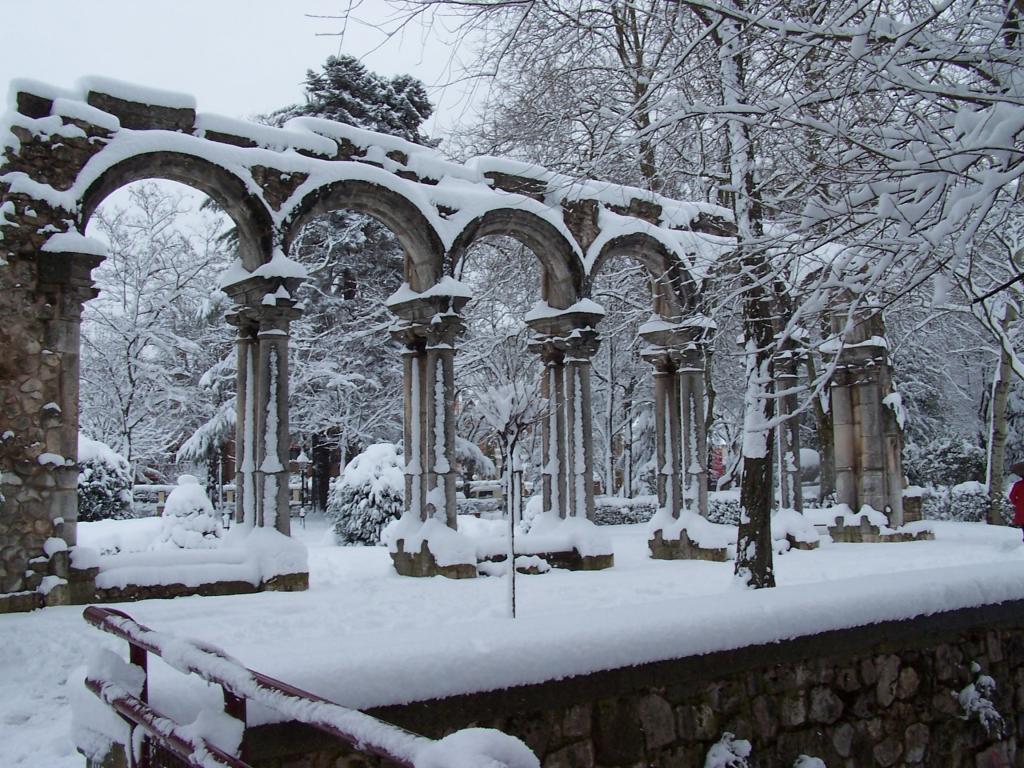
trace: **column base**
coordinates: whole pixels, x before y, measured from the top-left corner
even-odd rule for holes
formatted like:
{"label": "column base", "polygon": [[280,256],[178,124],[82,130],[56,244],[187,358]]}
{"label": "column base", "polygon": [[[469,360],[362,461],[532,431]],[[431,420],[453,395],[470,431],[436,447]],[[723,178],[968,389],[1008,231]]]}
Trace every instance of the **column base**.
{"label": "column base", "polygon": [[652,559],[675,560],[698,560],[714,562],[725,562],[729,560],[728,547],[714,548],[701,547],[691,539],[685,530],[681,530],[678,539],[663,539],[663,530],[655,530],[648,541]]}
{"label": "column base", "polygon": [[860,514],[859,524],[853,524],[849,517],[839,516],[835,517],[835,524],[828,527],[828,532],[834,543],[899,543],[913,541],[921,541],[934,540],[934,533],[928,529],[910,530],[904,528],[892,529],[880,524],[873,524],[867,514]]}
{"label": "column base", "polygon": [[422,540],[419,552],[405,552],[405,539],[396,539],[395,544],[395,551],[390,552],[391,558],[396,571],[399,575],[413,577],[422,577],[441,576],[453,579],[475,578],[477,575],[476,564],[460,563],[448,565],[439,565],[426,540]]}

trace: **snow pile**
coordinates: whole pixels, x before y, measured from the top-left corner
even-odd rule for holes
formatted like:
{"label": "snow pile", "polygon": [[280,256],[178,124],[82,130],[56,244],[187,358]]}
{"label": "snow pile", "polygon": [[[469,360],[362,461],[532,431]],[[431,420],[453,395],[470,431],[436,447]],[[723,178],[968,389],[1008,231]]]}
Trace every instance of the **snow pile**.
{"label": "snow pile", "polygon": [[467,728],[451,734],[422,748],[417,754],[414,762],[415,768],[480,768],[484,766],[515,768],[540,768],[540,761],[521,740],[497,730],[485,728]]}
{"label": "snow pile", "polygon": [[407,510],[399,519],[392,522],[382,531],[381,539],[392,554],[397,553],[399,540],[403,542],[404,553],[415,554],[420,552],[424,543],[438,565],[442,567],[464,564],[476,565],[477,561],[475,544],[471,539],[450,528],[440,520],[432,517],[422,522],[416,510]]}
{"label": "snow pile", "polygon": [[105,257],[107,253],[107,245],[102,241],[86,237],[74,231],[52,234],[43,245],[41,251],[49,253],[60,253],[83,254]]}
{"label": "snow pile", "polygon": [[103,556],[127,553],[148,551],[159,535],[163,522],[160,517],[145,517],[136,519],[120,520],[102,520],[91,522],[79,522],[77,528],[77,539],[80,544],[96,550]]}
{"label": "snow pile", "polygon": [[798,543],[817,544],[820,539],[816,529],[809,519],[799,512],[793,509],[778,509],[771,514],[771,533],[773,541],[787,540],[788,536]]}
{"label": "snow pile", "polygon": [[335,522],[333,528],[337,544],[379,544],[384,527],[401,516],[404,503],[404,459],[397,445],[387,442],[370,445],[347,464],[339,477],[332,483],[326,511],[329,518]]}
{"label": "snow pile", "polygon": [[661,509],[651,520],[648,525],[649,538],[652,539],[659,530],[665,542],[679,540],[684,531],[694,544],[704,549],[720,549],[734,547],[738,536],[734,526],[710,522],[699,514],[689,510],[681,511],[679,518],[673,518],[667,509]]}
{"label": "snow pile", "polygon": [[107,445],[78,434],[78,521],[83,522],[106,520],[119,520],[132,517],[132,472],[127,460]]}
{"label": "snow pile", "polygon": [[154,544],[154,548],[208,549],[217,547],[221,533],[220,525],[213,507],[204,490],[194,476],[185,474],[179,477],[177,487],[168,495],[162,518],[163,522],[158,540]]}
{"label": "snow pile", "polygon": [[516,551],[521,554],[528,555],[570,551],[575,550],[581,557],[592,557],[610,555],[614,552],[608,534],[588,519],[574,516],[562,518],[552,511],[536,516],[531,522],[528,532],[516,538]]}

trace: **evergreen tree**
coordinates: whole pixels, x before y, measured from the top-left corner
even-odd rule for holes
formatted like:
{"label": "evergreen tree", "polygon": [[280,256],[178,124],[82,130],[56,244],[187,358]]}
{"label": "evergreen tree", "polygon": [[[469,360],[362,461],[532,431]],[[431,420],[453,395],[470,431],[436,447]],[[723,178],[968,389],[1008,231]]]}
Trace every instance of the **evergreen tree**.
{"label": "evergreen tree", "polygon": [[374,545],[379,544],[383,528],[401,515],[403,510],[404,480],[403,461],[400,449],[394,443],[380,443],[370,446],[348,463],[340,476],[332,485],[327,511],[329,518],[333,520],[336,541],[340,544],[361,544]]}
{"label": "evergreen tree", "polygon": [[104,443],[79,435],[78,442],[79,464],[78,489],[78,521],[89,522],[110,519],[127,519],[132,517],[132,474],[128,462]]}
{"label": "evergreen tree", "polygon": [[422,82],[408,74],[386,78],[370,71],[353,56],[330,56],[320,71],[308,70],[305,81],[306,101],[274,112],[269,121],[278,126],[294,117],[305,116],[319,117],[402,138],[411,142],[427,145],[437,144],[420,132],[422,124],[431,116],[433,109]]}

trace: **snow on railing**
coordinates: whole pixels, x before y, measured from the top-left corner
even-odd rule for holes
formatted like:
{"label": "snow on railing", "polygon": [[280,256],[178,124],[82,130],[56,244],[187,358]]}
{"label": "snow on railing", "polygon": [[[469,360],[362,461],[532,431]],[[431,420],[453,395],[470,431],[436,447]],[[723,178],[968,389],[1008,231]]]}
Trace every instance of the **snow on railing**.
{"label": "snow on railing", "polygon": [[[88,623],[129,642],[129,662],[146,674],[148,653],[156,653],[171,667],[185,674],[194,674],[211,683],[220,685],[224,694],[224,713],[245,725],[248,700],[275,710],[292,720],[301,722],[349,745],[360,752],[371,754],[408,768],[436,765],[441,754],[461,765],[482,768],[526,768],[540,764],[523,744],[505,734],[474,729],[458,733],[476,736],[474,747],[467,750],[464,744],[450,744],[452,736],[437,742],[353,709],[343,707],[318,696],[249,669],[214,646],[151,630],[119,610],[89,605],[82,614]],[[172,753],[191,768],[225,767],[247,768],[243,738],[238,757],[230,755],[153,709],[148,702],[148,684],[144,681],[137,696],[113,681],[88,678],[85,686],[133,726],[142,729],[149,738]],[[148,753],[140,749],[138,762],[133,754],[131,765],[148,768]]]}

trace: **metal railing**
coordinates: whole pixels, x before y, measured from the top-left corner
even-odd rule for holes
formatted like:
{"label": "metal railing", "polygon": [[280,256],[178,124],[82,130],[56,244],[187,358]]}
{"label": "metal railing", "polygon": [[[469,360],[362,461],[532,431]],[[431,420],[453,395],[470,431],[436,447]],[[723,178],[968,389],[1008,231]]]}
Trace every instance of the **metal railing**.
{"label": "metal railing", "polygon": [[[87,677],[86,687],[128,722],[133,734],[128,750],[129,768],[150,768],[152,761],[147,741],[167,751],[189,768],[207,768],[212,764],[232,768],[252,768],[246,760],[244,735],[238,756],[226,753],[208,741],[183,730],[181,725],[152,707],[149,702],[148,654],[153,653],[182,673],[195,675],[222,688],[225,713],[246,725],[247,702],[253,702],[282,713],[290,720],[301,722],[350,746],[359,752],[381,757],[406,768],[414,768],[415,754],[433,741],[359,711],[340,706],[323,698],[247,668],[215,647],[153,630],[136,622],[123,611],[90,605],[83,613],[86,622],[129,642],[129,662],[142,670],[144,677],[141,691],[136,695],[115,682]],[[145,738],[137,751],[133,748],[135,729],[141,729]],[[173,652],[170,659],[163,655],[173,642]]]}

